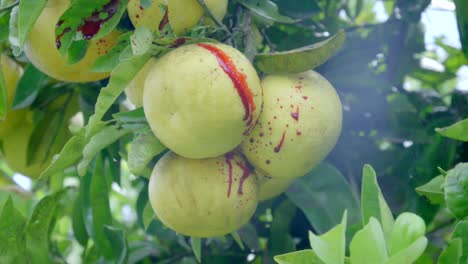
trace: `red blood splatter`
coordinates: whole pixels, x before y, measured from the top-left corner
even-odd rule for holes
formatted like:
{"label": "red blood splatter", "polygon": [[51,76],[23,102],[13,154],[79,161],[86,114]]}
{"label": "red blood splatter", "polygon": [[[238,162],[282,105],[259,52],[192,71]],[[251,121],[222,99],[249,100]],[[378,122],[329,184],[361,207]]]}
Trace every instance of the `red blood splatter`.
{"label": "red blood splatter", "polygon": [[182,45],[188,40],[190,39],[188,38],[182,37],[184,38],[179,38],[174,41],[172,45],[169,46],[169,48],[176,48]]}
{"label": "red blood splatter", "polygon": [[243,173],[240,179],[239,184],[238,190],[237,193],[239,194],[243,194],[243,189],[244,181],[247,180],[251,173],[251,168],[249,168],[249,166],[241,162],[236,162],[237,165],[242,169]]}
{"label": "red blood splatter", "polygon": [[297,131],[296,134],[298,136],[299,136],[303,133],[301,131]]}
{"label": "red blood splatter", "polygon": [[300,85],[296,85],[295,88],[300,89],[303,87]]}
{"label": "red blood splatter", "polygon": [[233,173],[232,161],[234,158],[234,154],[232,153],[228,153],[226,154],[225,155],[225,161],[228,166],[228,186],[227,197],[229,198],[231,193],[232,185],[232,181],[233,177],[232,173]]}
{"label": "red blood splatter", "polygon": [[243,105],[245,109],[245,114],[243,120],[248,122],[247,123],[248,128],[244,132],[244,134],[248,134],[251,130],[255,124],[253,115],[256,107],[253,97],[254,97],[252,92],[247,84],[246,75],[239,71],[229,56],[220,49],[213,45],[205,43],[199,43],[197,45],[210,51],[214,55],[215,55],[219,64],[225,73],[229,76],[233,83],[242,101]]}
{"label": "red blood splatter", "polygon": [[299,106],[296,107],[296,112],[292,112],[291,115],[291,117],[297,121],[299,121]]}
{"label": "red blood splatter", "polygon": [[277,153],[280,151],[283,145],[285,139],[285,135],[286,131],[284,131],[281,138],[280,143],[274,148],[274,152]]}
{"label": "red blood splatter", "polygon": [[[97,10],[92,13],[90,17],[84,19],[82,25],[77,28],[77,31],[82,33],[84,39],[88,40],[94,37],[99,31],[102,25],[109,20],[116,14],[119,9],[120,1],[118,0],[110,0],[108,4],[104,5],[101,10]],[[61,48],[61,39],[65,33],[71,31],[70,27],[63,30],[56,38],[56,44],[57,48]],[[59,21],[56,27],[60,27],[64,21]]]}
{"label": "red blood splatter", "polygon": [[303,99],[306,100],[308,99],[308,96],[302,96]]}
{"label": "red blood splatter", "polygon": [[259,134],[260,137],[263,137],[264,135],[263,131],[262,133],[261,131]]}
{"label": "red blood splatter", "polygon": [[168,11],[170,9],[166,8],[164,15],[162,19],[159,24],[158,29],[161,31],[167,26],[169,22]]}

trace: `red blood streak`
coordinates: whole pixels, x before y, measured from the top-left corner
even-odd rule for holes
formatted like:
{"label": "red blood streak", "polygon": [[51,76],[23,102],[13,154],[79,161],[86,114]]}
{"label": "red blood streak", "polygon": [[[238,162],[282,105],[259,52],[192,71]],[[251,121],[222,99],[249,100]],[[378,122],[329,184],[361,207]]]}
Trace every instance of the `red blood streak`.
{"label": "red blood streak", "polygon": [[256,109],[256,106],[253,98],[253,94],[249,88],[248,83],[247,85],[246,75],[240,72],[236,67],[232,60],[225,52],[213,45],[205,43],[199,43],[197,45],[210,51],[214,55],[215,55],[219,64],[225,73],[229,76],[233,83],[240,97],[242,102],[245,109],[245,114],[243,120],[248,122],[247,123],[248,128],[243,132],[247,135],[255,124],[253,121],[254,117],[253,114]]}
{"label": "red blood streak", "polygon": [[296,112],[292,112],[291,115],[291,117],[297,121],[299,121],[299,106],[296,107]]}
{"label": "red blood streak", "polygon": [[228,153],[226,154],[225,155],[225,161],[228,166],[228,186],[227,197],[229,198],[231,193],[232,185],[232,181],[233,177],[232,173],[233,173],[232,161],[234,158],[234,154],[232,153]]}
{"label": "red blood streak", "polygon": [[239,185],[237,193],[239,194],[243,194],[243,185],[245,180],[247,180],[251,173],[251,169],[246,165],[240,162],[236,162],[237,165],[242,169],[243,173],[240,179],[239,184]]}
{"label": "red blood streak", "polygon": [[274,148],[274,152],[277,153],[280,151],[283,145],[285,139],[285,135],[286,131],[284,131],[281,138],[280,143]]}
{"label": "red blood streak", "polygon": [[166,8],[166,10],[162,19],[159,24],[158,28],[161,32],[166,26],[167,24],[168,26],[169,21],[168,12],[168,8]]}
{"label": "red blood streak", "polygon": [[308,99],[308,96],[302,96],[303,99],[306,100]]}
{"label": "red blood streak", "polygon": [[[108,4],[102,6],[102,10],[97,10],[92,13],[90,17],[84,19],[82,25],[77,28],[77,31],[81,32],[84,39],[88,40],[94,37],[98,33],[101,28],[102,24],[103,24],[109,20],[116,14],[119,9],[120,1],[118,0],[110,0]],[[61,39],[65,33],[71,31],[70,27],[63,30],[56,38],[56,44],[57,48],[61,48]],[[56,27],[60,27],[63,21],[59,21]],[[105,18],[101,17],[105,16]]]}
{"label": "red blood streak", "polygon": [[298,136],[299,136],[303,133],[301,131],[297,131],[296,134]]}

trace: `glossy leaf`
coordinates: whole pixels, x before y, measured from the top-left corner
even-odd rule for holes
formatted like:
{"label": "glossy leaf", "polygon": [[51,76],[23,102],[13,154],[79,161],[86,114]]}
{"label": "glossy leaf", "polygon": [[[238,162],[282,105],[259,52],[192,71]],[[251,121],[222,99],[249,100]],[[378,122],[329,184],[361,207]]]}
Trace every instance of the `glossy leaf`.
{"label": "glossy leaf", "polygon": [[145,131],[145,132],[138,134],[133,141],[130,146],[128,157],[128,164],[130,172],[136,175],[140,176],[154,157],[158,155],[163,152],[166,148],[154,135],[152,131]]}
{"label": "glossy leaf", "polygon": [[466,221],[461,221],[457,223],[453,232],[452,239],[454,239],[458,238],[462,239],[463,248],[462,249],[463,255],[462,253],[461,263],[464,263],[468,261],[468,220],[464,220]]}
{"label": "glossy leaf", "polygon": [[308,249],[310,250],[303,250],[289,253],[281,255],[275,256],[274,259],[278,264],[325,264],[324,262],[320,260],[314,252],[315,251]]}
{"label": "glossy leaf", "polygon": [[255,58],[255,64],[261,71],[269,74],[288,73],[300,73],[314,68],[322,64],[335,54],[341,48],[344,43],[346,35],[344,31],[339,31],[337,34],[325,40],[312,45],[289,51],[269,53],[257,54]]}
{"label": "glossy leaf", "polygon": [[388,205],[383,196],[379,186],[377,182],[377,178],[375,170],[371,166],[366,164],[363,169],[363,174],[361,196],[361,211],[362,215],[363,225],[367,225],[372,217],[376,218],[380,222],[382,226],[385,238],[387,241],[390,239],[391,233],[394,223],[394,219],[391,211]]}
{"label": "glossy leaf", "polygon": [[346,237],[345,237],[347,222],[347,213],[345,210],[341,223],[322,235],[318,236],[311,232],[309,232],[309,240],[312,248],[320,260],[321,259],[324,263],[331,264],[343,264],[345,260],[345,255]]}
{"label": "glossy leaf", "polygon": [[2,241],[0,244],[0,263],[26,263],[26,254],[24,229],[26,222],[25,217],[14,207],[13,202],[11,197],[8,197],[8,199],[4,205],[1,212],[0,217],[0,241]]}
{"label": "glossy leaf", "polygon": [[445,200],[448,208],[453,215],[460,219],[468,216],[468,163],[460,163],[454,168],[448,172],[445,181]]}
{"label": "glossy leaf", "polygon": [[443,136],[454,139],[462,141],[468,141],[468,119],[467,119],[460,121],[450,126],[443,128],[437,128],[436,131],[437,132]]}
{"label": "glossy leaf", "polygon": [[394,255],[384,264],[410,264],[415,262],[424,252],[427,246],[428,242],[427,238],[425,237],[421,237],[413,243],[408,247]]}
{"label": "glossy leaf", "polygon": [[396,220],[393,227],[391,235],[391,240],[387,242],[390,244],[389,250],[391,256],[395,255],[408,247],[414,242],[421,237],[424,237],[426,230],[425,222],[421,217],[413,213],[405,212],[399,215]]}
{"label": "glossy leaf", "polygon": [[0,3],[0,11],[6,9],[7,9],[13,6],[19,2],[19,0],[1,0]]}
{"label": "glossy leaf", "polygon": [[296,21],[288,17],[282,15],[278,12],[278,8],[276,4],[272,1],[268,0],[240,0],[239,2],[254,13],[260,16],[265,19],[280,23],[293,23]]}
{"label": "glossy leaf", "polygon": [[370,264],[384,263],[388,258],[386,243],[382,227],[377,219],[372,216],[368,221],[366,226],[355,234],[350,244],[350,257],[351,263]]}
{"label": "glossy leaf", "polygon": [[340,222],[344,210],[348,210],[349,214],[349,220],[352,225],[360,220],[358,203],[351,191],[349,185],[342,174],[333,166],[327,163],[323,163],[304,176],[295,180],[286,193],[289,199],[299,208],[303,211],[310,223],[318,233],[322,233],[331,228],[335,225]]}
{"label": "glossy leaf", "polygon": [[31,105],[36,98],[41,88],[41,84],[47,77],[40,71],[31,64],[28,64],[26,67],[24,72],[18,84],[12,106],[13,109],[18,109],[25,108]]}
{"label": "glossy leaf", "polygon": [[419,194],[424,196],[429,199],[430,202],[434,204],[440,204],[444,203],[444,184],[445,180],[444,176],[440,175],[431,180],[431,181],[423,185],[416,188],[416,190]]}
{"label": "glossy leaf", "polygon": [[33,0],[35,1],[27,0],[19,0],[18,23],[18,33],[19,47],[22,48],[28,36],[30,31],[42,12],[46,5],[47,0]]}
{"label": "glossy leaf", "polygon": [[463,252],[462,253],[463,248],[462,246],[463,242],[461,238],[455,238],[457,239],[452,239],[448,244],[446,248],[443,250],[438,259],[438,264],[462,264],[461,259]]}

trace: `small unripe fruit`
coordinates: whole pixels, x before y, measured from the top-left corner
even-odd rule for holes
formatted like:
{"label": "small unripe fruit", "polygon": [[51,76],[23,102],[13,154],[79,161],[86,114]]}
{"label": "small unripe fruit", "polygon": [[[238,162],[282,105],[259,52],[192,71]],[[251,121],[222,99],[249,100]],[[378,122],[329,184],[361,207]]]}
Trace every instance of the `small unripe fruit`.
{"label": "small unripe fruit", "polygon": [[87,82],[100,80],[108,77],[110,73],[92,72],[89,70],[97,58],[106,54],[116,44],[120,34],[116,31],[111,32],[110,34],[98,40],[90,40],[85,56],[77,63],[72,65],[67,65],[67,56],[62,56],[59,52],[56,47],[55,31],[56,25],[60,17],[69,6],[70,0],[56,0],[54,1],[49,1],[34,25],[29,34],[24,46],[24,52],[33,65],[40,70],[50,76],[59,80],[73,82]]}
{"label": "small unripe fruit", "polygon": [[21,76],[23,72],[22,68],[13,60],[4,54],[0,54],[0,70],[2,74],[6,88],[7,96],[7,107],[6,116],[4,120],[0,122],[0,140],[8,134],[14,132],[14,128],[21,123],[24,119],[26,112],[25,110],[10,110],[13,102],[16,91],[16,87]]}
{"label": "small unripe fruit", "polygon": [[241,150],[246,156],[249,161],[256,169],[273,178],[293,178],[302,176],[325,158],[335,145],[341,131],[342,117],[341,103],[337,94],[331,84],[316,72],[310,71],[299,74],[291,75],[272,75],[265,78],[262,82],[264,93],[264,108],[257,125],[241,145]]}
{"label": "small unripe fruit", "polygon": [[248,222],[256,209],[258,192],[256,178],[246,162],[241,156],[235,153],[228,153],[223,156],[207,159],[186,159],[170,151],[157,163],[152,173],[149,184],[149,200],[156,215],[166,226],[183,235],[198,237],[212,237],[225,235],[235,231]]}
{"label": "small unripe fruit", "polygon": [[259,186],[259,201],[263,201],[268,200],[277,196],[278,196],[287,190],[292,183],[294,179],[290,178],[284,178],[286,179],[278,178],[272,178],[268,176],[266,176],[259,172],[256,172],[257,177]]}
{"label": "small unripe fruit", "polygon": [[130,102],[137,107],[142,107],[143,105],[143,95],[144,87],[146,79],[156,60],[152,58],[147,62],[144,66],[137,74],[134,78],[129,84],[125,90],[125,93]]}
{"label": "small unripe fruit", "polygon": [[143,99],[145,115],[153,131],[163,144],[179,155],[190,158],[205,158],[219,156],[235,148],[251,130],[256,123],[261,110],[262,94],[260,82],[255,70],[249,61],[241,52],[227,45],[207,43],[200,43],[180,47],[163,56],[155,63],[146,80]]}

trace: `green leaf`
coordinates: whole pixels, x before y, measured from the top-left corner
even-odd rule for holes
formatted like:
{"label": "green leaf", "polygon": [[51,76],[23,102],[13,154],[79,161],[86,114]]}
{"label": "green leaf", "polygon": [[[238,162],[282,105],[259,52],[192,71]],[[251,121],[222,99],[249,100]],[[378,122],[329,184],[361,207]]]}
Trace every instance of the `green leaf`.
{"label": "green leaf", "polygon": [[459,163],[456,167],[449,171],[445,179],[445,200],[448,208],[453,215],[460,219],[468,216],[468,163]]}
{"label": "green leaf", "polygon": [[[110,208],[109,199],[110,184],[105,179],[103,167],[104,166],[101,155],[99,155],[96,161],[95,168],[92,175],[91,184],[90,182],[89,198],[91,211],[92,227],[92,237],[98,249],[106,259],[115,259],[115,256],[120,252],[114,252],[113,246],[107,237],[104,227],[112,225],[112,216]],[[85,215],[85,217],[90,217],[89,215]]]}
{"label": "green leaf", "polygon": [[421,237],[413,243],[408,247],[394,255],[384,264],[411,264],[415,262],[424,252],[427,246],[428,242],[427,238],[425,237]]}
{"label": "green leaf", "polygon": [[239,234],[237,231],[235,231],[231,233],[231,236],[236,243],[242,251],[243,250],[245,249],[245,247]]}
{"label": "green leaf", "polygon": [[38,94],[41,89],[41,86],[43,82],[47,77],[40,71],[31,64],[28,64],[26,67],[24,72],[17,86],[14,99],[12,105],[12,109],[20,109],[25,108],[31,105],[36,98]]}
{"label": "green leaf", "polygon": [[134,32],[134,34],[130,36],[131,43],[131,47],[134,55],[142,55],[148,52],[152,45],[152,42],[154,38],[153,32],[149,29],[145,27],[137,27]]}
{"label": "green leaf", "polygon": [[86,247],[89,237],[88,233],[85,226],[82,205],[82,194],[83,193],[79,192],[77,197],[73,206],[72,219],[72,225],[73,233],[77,241],[84,247]]}
{"label": "green leaf", "polygon": [[8,42],[9,30],[10,12],[0,12],[0,42]]}
{"label": "green leaf", "polygon": [[436,128],[436,132],[437,132],[443,136],[454,139],[462,141],[468,142],[468,119],[467,119],[460,121],[450,126],[442,128]]}
{"label": "green leaf", "polygon": [[389,251],[391,256],[396,254],[410,246],[414,242],[421,237],[423,237],[426,231],[426,226],[424,220],[419,216],[413,213],[405,212],[399,215],[396,220],[394,224],[391,236]]}
{"label": "green leaf", "polygon": [[87,168],[89,164],[92,160],[99,152],[105,148],[118,140],[127,134],[131,132],[131,130],[124,129],[120,129],[116,126],[109,126],[104,128],[91,137],[91,138],[84,148],[83,151],[83,157],[82,161],[78,165],[78,172],[82,177],[86,172]]}
{"label": "green leaf", "polygon": [[18,23],[18,33],[19,47],[22,49],[31,29],[34,25],[36,21],[39,17],[46,5],[47,0],[33,0],[35,1],[27,0],[19,0]]}
{"label": "green leaf", "polygon": [[85,131],[84,127],[80,132],[72,137],[65,145],[56,159],[47,167],[45,171],[41,173],[40,179],[46,179],[56,173],[64,171],[67,168],[75,164],[79,160],[82,155],[82,152],[86,144]]}
{"label": "green leaf", "polygon": [[273,221],[271,224],[270,235],[268,241],[268,252],[273,256],[277,255],[282,254],[296,250],[295,244],[293,238],[290,233],[291,225],[296,212],[296,208],[292,202],[288,200],[285,200],[274,210],[273,215]]}
{"label": "green leaf", "polygon": [[50,258],[49,239],[50,231],[53,227],[52,225],[56,209],[60,202],[62,197],[66,192],[68,190],[64,190],[45,197],[36,205],[32,214],[25,228],[26,242],[26,249],[30,263],[50,263]]}
{"label": "green leaf", "polygon": [[314,68],[322,64],[335,54],[341,48],[344,43],[346,35],[344,31],[339,31],[337,34],[325,40],[312,45],[288,51],[280,52],[257,54],[255,58],[255,63],[261,71],[269,74],[284,73],[300,73]]}
{"label": "green leaf", "polygon": [[26,221],[25,217],[14,207],[13,202],[10,195],[4,206],[0,215],[0,263],[26,263],[25,248],[25,242],[24,229]]}
{"label": "green leaf", "polygon": [[444,176],[440,175],[423,185],[416,188],[417,193],[424,196],[429,199],[430,202],[434,204],[442,204],[445,202],[444,197],[444,184],[445,180]]}
{"label": "green leaf", "polygon": [[322,235],[318,236],[311,232],[309,232],[309,240],[312,248],[320,259],[327,264],[343,264],[345,259],[345,255],[346,237],[345,237],[347,221],[347,211],[345,211],[342,219],[341,223],[329,231]]}
{"label": "green leaf", "polygon": [[354,224],[360,221],[359,208],[357,200],[353,195],[349,185],[342,174],[333,166],[327,163],[321,163],[309,173],[302,177],[296,179],[286,193],[289,199],[299,208],[303,211],[310,223],[318,233],[322,233],[331,228],[335,225],[340,222],[343,211],[347,209],[349,212],[350,225]]}
{"label": "green leaf", "polygon": [[384,234],[386,240],[389,241],[394,223],[394,219],[391,211],[383,196],[377,181],[377,177],[375,171],[370,165],[366,164],[363,169],[363,174],[361,196],[361,205],[362,221],[363,225],[367,225],[372,217],[376,218],[382,225],[383,230]]}
{"label": "green leaf", "polygon": [[112,115],[114,116],[115,120],[121,123],[146,123],[146,120],[143,108],[141,107],[131,111],[121,112],[119,112]]}
{"label": "green leaf", "polygon": [[366,226],[355,234],[350,244],[350,255],[351,263],[368,264],[373,264],[384,263],[388,258],[386,243],[382,227],[377,219],[373,217],[371,217]]}
{"label": "green leaf", "polygon": [[95,106],[95,114],[91,116],[88,124],[86,133],[87,137],[94,134],[98,128],[101,121],[107,111],[117,99],[131,81],[150,58],[150,54],[145,54],[145,55],[133,57],[132,59],[122,62],[112,71],[108,86],[102,89],[101,90]]}
{"label": "green leaf", "polygon": [[8,37],[9,43],[14,55],[17,56],[21,55],[22,51],[22,47],[21,49],[19,45],[18,32],[18,14],[19,6],[15,6],[11,11],[10,13],[9,28],[9,35]]}
{"label": "green leaf", "polygon": [[324,262],[320,260],[314,252],[315,251],[308,249],[310,250],[303,250],[285,254],[276,256],[275,255],[274,260],[279,264],[325,264]]}
{"label": "green leaf", "polygon": [[67,65],[72,65],[80,61],[86,54],[88,47],[88,42],[85,40],[80,40],[72,43],[68,51],[67,58]]}
{"label": "green leaf", "polygon": [[101,56],[95,60],[91,68],[91,71],[98,72],[111,72],[120,62],[120,57],[122,53],[126,48],[130,47],[131,42],[130,41],[130,37],[133,33],[128,31],[127,33],[120,35],[115,46],[105,55]]}
{"label": "green leaf", "polygon": [[152,131],[147,131],[137,135],[133,141],[130,146],[128,157],[128,166],[131,173],[135,175],[140,176],[154,157],[163,152],[166,148],[154,135]]}
{"label": "green leaf", "polygon": [[452,239],[459,238],[461,238],[463,242],[463,251],[462,249],[463,254],[461,259],[461,263],[466,263],[468,260],[468,220],[464,220],[466,221],[461,221],[457,223],[453,232]]}
{"label": "green leaf", "polygon": [[461,238],[457,238],[450,241],[449,240],[448,246],[443,250],[438,259],[438,264],[461,264],[464,262],[461,262],[461,258],[463,254],[463,248],[462,246],[463,242]]}
{"label": "green leaf", "polygon": [[7,9],[17,4],[19,0],[0,0],[0,11],[6,9]]}
{"label": "green leaf", "polygon": [[127,239],[123,230],[115,228],[111,226],[104,226],[104,233],[107,237],[107,238],[110,242],[114,250],[114,252],[117,252],[117,258],[115,262],[113,263],[120,264],[124,264],[128,263],[129,252]]}
{"label": "green leaf", "polygon": [[94,39],[99,39],[105,36],[115,28],[126,9],[128,0],[114,1],[116,0],[98,0],[94,1],[84,0],[74,0],[70,6],[60,17],[55,30],[55,35],[57,39],[57,47],[62,55],[65,55],[71,45],[73,40],[79,40],[83,39],[87,40]]}
{"label": "green leaf", "polygon": [[454,0],[456,7],[456,15],[460,40],[462,44],[462,48],[465,55],[468,59],[468,14],[467,16],[468,10],[468,5],[467,1],[463,0]]}
{"label": "green leaf", "polygon": [[278,8],[276,4],[272,1],[268,0],[239,0],[239,2],[254,13],[260,16],[265,19],[280,23],[295,23],[296,21],[288,17],[282,15],[278,12]]}
{"label": "green leaf", "polygon": [[191,237],[191,244],[192,250],[198,262],[201,263],[202,255],[202,240],[201,238]]}
{"label": "green leaf", "polygon": [[3,59],[3,55],[0,54],[0,121],[6,120],[5,119],[8,106],[8,102],[7,97],[8,97],[8,93],[5,80],[3,74],[3,67],[2,63]]}

